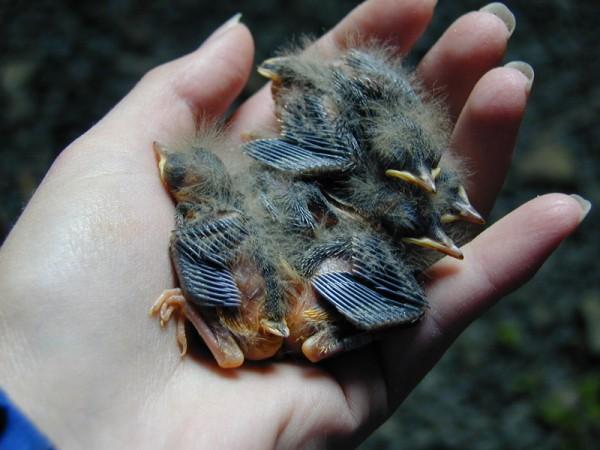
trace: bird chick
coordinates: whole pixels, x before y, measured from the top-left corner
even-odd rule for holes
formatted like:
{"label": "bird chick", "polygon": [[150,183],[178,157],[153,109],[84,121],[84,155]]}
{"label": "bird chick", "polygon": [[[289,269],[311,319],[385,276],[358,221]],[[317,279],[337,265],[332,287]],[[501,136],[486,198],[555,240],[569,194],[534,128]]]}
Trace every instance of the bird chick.
{"label": "bird chick", "polygon": [[[317,97],[316,104],[329,125],[316,135],[345,146],[348,163],[360,164],[356,159],[377,161],[387,176],[402,180],[429,192],[435,192],[435,182],[439,161],[447,145],[449,126],[440,104],[424,95],[417,82],[404,69],[399,59],[380,46],[373,45],[363,50],[351,49],[334,61],[324,63],[322,57],[311,50],[296,54],[269,59],[260,66],[259,72],[273,81],[272,89],[276,107],[276,114],[282,126],[282,137],[286,139],[289,130],[298,128],[296,124],[314,123],[314,116],[305,110],[299,110],[296,106],[309,96]],[[271,163],[269,155],[255,150],[264,143],[259,141],[252,144],[247,150],[251,156],[267,164]],[[290,158],[297,155],[290,151]]]}
{"label": "bird chick", "polygon": [[275,268],[271,265],[257,240],[252,220],[242,210],[242,198],[232,187],[232,181],[221,161],[212,153],[198,146],[186,152],[170,152],[155,143],[161,180],[176,201],[176,227],[172,234],[170,246],[171,257],[180,285],[179,289],[164,291],[150,311],[158,315],[163,326],[175,311],[178,316],[177,337],[184,355],[187,345],[183,321],[184,316],[192,323],[221,367],[227,368],[238,367],[247,359],[263,359],[271,357],[278,351],[289,331],[285,323],[281,292]]}
{"label": "bird chick", "polygon": [[[424,102],[417,94],[398,60],[381,49],[349,50],[334,62],[324,63],[310,52],[267,60],[258,71],[274,80],[274,94],[277,116],[282,127],[279,138],[257,140],[246,144],[246,152],[257,161],[295,176],[317,178],[324,185],[323,190],[342,204],[353,209],[369,219],[391,225],[395,234],[412,230],[421,234],[412,238],[411,243],[436,249],[458,258],[461,254],[439,225],[438,217],[425,217],[430,229],[422,231],[414,230],[415,225],[424,223],[423,214],[436,215],[435,209],[426,207],[431,201],[419,192],[436,193],[435,178],[440,173],[439,162],[448,140],[446,123],[437,105]],[[399,184],[390,188],[389,179]]]}
{"label": "bird chick", "polygon": [[[441,106],[427,98],[399,61],[386,49],[373,45],[360,49],[349,49],[328,62],[313,50],[266,60],[258,71],[271,79],[275,110],[280,129],[277,136],[249,141],[242,148],[256,162],[245,175],[230,177],[221,161],[211,151],[219,146],[214,143],[179,153],[156,147],[161,178],[176,203],[176,227],[171,240],[171,255],[181,288],[164,292],[152,309],[164,325],[174,313],[192,323],[221,367],[238,367],[246,359],[262,359],[288,353],[300,353],[315,362],[365,345],[377,337],[377,330],[417,322],[428,306],[417,277],[433,260],[430,250],[461,259],[463,255],[452,238],[462,241],[461,222],[482,223],[482,218],[468,201],[459,162],[448,155],[448,126]],[[183,326],[178,326],[179,345],[186,346]]]}
{"label": "bird chick", "polygon": [[[449,167],[442,168],[441,161],[448,144],[447,122],[440,106],[422,98],[397,59],[381,49],[349,50],[333,62],[323,62],[309,53],[269,59],[258,70],[273,81],[273,94],[282,133],[276,138],[252,141],[245,145],[246,152],[261,164],[306,184],[315,183],[337,210],[338,221],[332,229],[315,237],[304,257],[312,261],[310,272],[304,263],[294,266],[328,304],[344,317],[343,322],[321,305],[320,318],[327,325],[320,328],[313,324],[301,349],[309,359],[316,360],[354,346],[360,329],[372,331],[377,328],[374,324],[367,325],[365,317],[357,318],[351,313],[363,310],[369,299],[376,299],[373,304],[387,304],[376,316],[378,326],[385,327],[385,315],[401,308],[403,301],[390,295],[395,290],[377,291],[382,287],[371,281],[379,275],[380,260],[371,259],[373,274],[363,277],[352,272],[358,252],[349,242],[377,242],[380,256],[392,254],[396,272],[384,271],[392,279],[401,280],[394,292],[403,292],[399,286],[408,286],[417,294],[420,290],[414,277],[434,259],[419,249],[431,249],[462,260],[463,254],[446,232],[444,226],[457,217],[474,221],[478,214],[468,202],[457,171]],[[382,234],[394,242],[393,249],[386,253],[385,239],[374,239]],[[339,307],[357,299],[361,298],[350,308]],[[408,323],[410,320],[389,320],[391,324]],[[356,329],[347,329],[348,321]],[[362,241],[351,236],[365,236]],[[297,334],[293,325],[290,334]]]}
{"label": "bird chick", "polygon": [[267,171],[257,177],[258,196],[268,213],[268,220],[262,221],[261,226],[278,246],[280,271],[285,288],[286,320],[291,335],[285,340],[282,353],[303,353],[306,358],[314,362],[363,346],[372,340],[376,331],[387,327],[414,322],[421,316],[426,306],[424,295],[407,260],[400,255],[398,246],[393,247],[388,237],[376,231],[358,215],[338,208],[325,197],[315,184],[291,179],[284,174]]}
{"label": "bird chick", "polygon": [[316,362],[343,352],[362,347],[375,339],[377,331],[393,326],[410,324],[418,320],[427,308],[427,302],[408,259],[403,257],[402,246],[395,245],[383,234],[377,232],[359,219],[344,215],[338,224],[318,236],[294,263],[303,280],[308,280],[310,286],[291,299],[289,311],[290,335],[286,346],[293,348],[300,346],[302,353],[311,361]]}
{"label": "bird chick", "polygon": [[443,229],[441,211],[438,206],[440,197],[445,196],[446,190],[439,194],[426,192],[413,185],[400,184],[395,180],[381,174],[381,169],[377,166],[365,171],[357,171],[344,180],[325,183],[323,189],[330,198],[339,205],[355,212],[365,219],[372,223],[375,228],[382,228],[393,238],[400,241],[436,250],[444,254],[461,259],[462,255],[460,251]]}

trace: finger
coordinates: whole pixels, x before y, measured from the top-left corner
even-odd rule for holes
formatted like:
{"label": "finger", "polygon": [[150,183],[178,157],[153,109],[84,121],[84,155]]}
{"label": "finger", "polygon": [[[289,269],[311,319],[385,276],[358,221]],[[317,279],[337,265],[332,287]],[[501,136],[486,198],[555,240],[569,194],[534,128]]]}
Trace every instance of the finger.
{"label": "finger", "polygon": [[506,294],[525,283],[539,268],[560,243],[575,230],[585,215],[580,203],[572,197],[559,194],[550,194],[528,202],[489,228],[463,249],[465,257],[463,262],[454,262],[446,258],[429,270],[427,275],[432,278],[427,290],[431,306],[422,323],[413,329],[397,330],[380,346],[381,358],[390,389],[390,400],[396,405],[438,360],[446,349],[464,328]]}
{"label": "finger", "polygon": [[471,12],[461,17],[453,23],[437,42],[428,52],[418,66],[418,72],[426,87],[432,92],[438,92],[447,97],[447,102],[451,116],[455,120],[458,116],[469,94],[478,80],[488,71],[499,64],[504,55],[508,40],[515,27],[515,20],[513,14],[502,4],[494,13],[483,11]]}
{"label": "finger", "polygon": [[511,67],[497,68],[487,73],[476,85],[468,99],[460,115],[451,140],[451,146],[465,161],[468,171],[467,189],[472,203],[480,213],[485,214],[490,210],[508,172],[518,132],[524,113],[533,78],[533,70],[526,64],[520,62],[519,70]]}
{"label": "finger", "polygon": [[157,67],[148,72],[128,95],[94,128],[84,138],[89,145],[91,140],[105,148],[109,146],[105,140],[118,136],[121,144],[126,144],[128,154],[137,150],[144,154],[153,154],[149,150],[154,139],[169,145],[180,140],[189,141],[202,123],[223,114],[245,85],[250,72],[253,59],[253,40],[247,28],[236,22],[216,32],[197,50],[176,60]]}
{"label": "finger", "polygon": [[112,124],[126,115],[131,120],[141,120],[147,125],[175,135],[191,135],[195,132],[199,120],[218,116],[224,113],[243,88],[250,73],[253,59],[253,41],[248,29],[240,23],[208,39],[198,50],[181,58],[158,67],[149,72],[117,108],[118,118],[113,118]]}
{"label": "finger", "polygon": [[[580,204],[572,197],[560,194],[549,194],[528,202],[486,230],[471,243],[463,247],[465,259],[457,264],[453,261],[443,260],[427,274],[436,281],[429,287],[428,294],[431,299],[436,320],[449,334],[459,331],[490,307],[495,301],[526,282],[564,239],[576,229],[582,219],[582,210]],[[451,272],[452,276],[443,276]]]}
{"label": "finger", "polygon": [[344,48],[349,37],[356,37],[367,40],[376,39],[388,43],[397,49],[398,53],[407,53],[424,31],[431,19],[436,1],[430,0],[373,0],[362,3],[351,12],[331,30],[322,37],[317,44],[332,57],[340,48]]}
{"label": "finger", "polygon": [[[197,113],[201,109],[216,115],[223,111],[241,88],[249,71],[252,57],[252,39],[244,26],[236,25],[218,36],[214,36],[197,51],[151,71],[102,121],[60,154],[27,206],[7,241],[24,244],[29,254],[39,254],[63,256],[70,264],[62,269],[68,274],[70,269],[80,277],[79,281],[92,277],[97,280],[114,280],[114,286],[122,286],[123,261],[144,261],[146,265],[140,273],[139,285],[151,292],[159,292],[159,287],[172,285],[169,257],[163,250],[168,244],[169,231],[173,228],[173,205],[160,182],[151,143],[155,140],[170,144],[181,138],[189,140],[195,134]],[[50,266],[46,257],[29,262],[29,274],[45,274]],[[72,243],[85,241],[95,244],[92,249]],[[99,268],[92,274],[84,271],[90,264]],[[144,239],[131,239],[135,235]]]}
{"label": "finger", "polygon": [[[436,0],[370,0],[361,4],[348,14],[341,22],[319,39],[316,43],[325,54],[333,55],[339,47],[343,47],[349,37],[368,40],[373,39],[382,40],[395,46],[401,52],[407,52],[423,32],[431,19]],[[243,104],[232,119],[232,133],[237,136],[249,131],[253,131],[273,123],[273,109],[270,91],[267,85]]]}

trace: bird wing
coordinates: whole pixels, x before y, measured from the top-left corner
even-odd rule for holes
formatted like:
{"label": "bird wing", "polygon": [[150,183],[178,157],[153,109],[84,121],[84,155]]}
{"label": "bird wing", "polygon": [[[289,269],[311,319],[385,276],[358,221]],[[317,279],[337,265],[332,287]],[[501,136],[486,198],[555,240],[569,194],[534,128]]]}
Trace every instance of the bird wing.
{"label": "bird wing", "polygon": [[354,274],[380,294],[394,300],[421,308],[425,307],[427,303],[421,287],[414,277],[412,271],[400,259],[396,257],[386,243],[374,237],[355,238],[353,245],[352,261]]}
{"label": "bird wing", "polygon": [[315,231],[322,223],[333,223],[337,221],[337,217],[330,204],[318,188],[312,184],[303,182],[279,183],[275,180],[270,182],[266,179],[259,195],[259,199],[272,220],[287,228],[297,231],[306,232]]}
{"label": "bird wing", "polygon": [[409,269],[405,267],[399,259],[390,258],[391,252],[386,243],[376,238],[361,238],[354,237],[350,245],[346,247],[346,257],[350,257],[352,262],[350,271],[340,272],[326,272],[312,277],[312,284],[316,291],[353,325],[362,330],[371,331],[395,325],[415,322],[421,317],[427,304],[423,291]]}
{"label": "bird wing", "polygon": [[304,176],[316,176],[347,171],[352,165],[352,161],[345,156],[341,156],[331,149],[331,145],[324,139],[314,136],[306,136],[304,140],[300,141],[284,137],[276,139],[262,139],[249,142],[245,146],[246,153],[254,159],[266,165],[276,169]]}
{"label": "bird wing", "polygon": [[287,103],[280,112],[281,133],[279,138],[255,140],[246,144],[245,149],[248,155],[262,163],[279,170],[291,172],[304,176],[315,176],[345,172],[352,168],[353,164],[352,155],[358,145],[353,137],[348,133],[341,132],[325,109],[321,101],[315,95],[302,95],[302,101]]}
{"label": "bird wing", "polygon": [[171,255],[183,290],[189,300],[201,306],[220,307],[239,306],[241,302],[240,293],[232,273],[228,266],[239,250],[242,243],[248,236],[248,232],[241,218],[234,216],[211,221],[182,226],[174,231],[171,243]]}

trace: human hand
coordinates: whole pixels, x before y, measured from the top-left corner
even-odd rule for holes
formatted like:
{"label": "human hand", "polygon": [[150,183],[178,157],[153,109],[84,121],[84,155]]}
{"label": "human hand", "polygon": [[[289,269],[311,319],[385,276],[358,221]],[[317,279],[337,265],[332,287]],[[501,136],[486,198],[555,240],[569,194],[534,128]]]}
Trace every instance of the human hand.
{"label": "human hand", "polygon": [[[155,139],[169,146],[192,140],[201,119],[220,116],[245,84],[252,62],[252,41],[247,29],[236,24],[216,32],[198,51],[153,70],[101,122],[61,153],[0,252],[0,275],[4,293],[0,310],[0,384],[59,447],[231,447],[243,442],[245,447],[295,447],[334,441],[357,442],[388,416],[436,361],[464,327],[508,291],[523,283],[580,221],[582,214],[578,203],[568,196],[552,195],[536,199],[504,218],[464,248],[464,262],[442,261],[429,271],[428,294],[432,307],[416,327],[393,330],[378,344],[318,366],[279,361],[246,366],[233,372],[218,370],[210,357],[180,360],[174,342],[147,317],[147,309],[160,291],[175,284],[167,251],[172,221],[172,204],[160,183],[151,147]],[[492,14],[479,12],[461,17],[426,56],[418,69],[428,87],[445,86],[451,113],[457,119],[452,147],[470,159],[473,169],[469,196],[480,211],[488,211],[504,179],[529,89],[529,79],[513,68],[492,68],[500,62],[509,34],[505,24]],[[376,0],[361,5],[318,43],[331,53],[349,32],[390,40],[403,52],[408,51],[430,20],[434,1],[405,0],[400,2]],[[272,117],[270,95],[265,89],[242,106],[231,122],[232,136],[259,128]],[[220,155],[232,166],[242,163],[236,154]]]}

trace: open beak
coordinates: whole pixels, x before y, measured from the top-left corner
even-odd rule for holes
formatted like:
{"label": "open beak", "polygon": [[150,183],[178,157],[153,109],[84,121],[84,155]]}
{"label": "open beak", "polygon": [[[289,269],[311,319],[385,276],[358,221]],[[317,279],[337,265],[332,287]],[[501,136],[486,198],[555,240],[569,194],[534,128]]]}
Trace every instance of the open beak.
{"label": "open beak", "polygon": [[403,242],[435,250],[457,259],[463,259],[464,257],[461,251],[448,236],[439,229],[435,231],[436,238],[426,237],[426,236],[419,238],[408,237],[402,238]]}
{"label": "open beak", "polygon": [[427,192],[434,193],[436,192],[436,188],[435,184],[434,179],[431,173],[426,170],[421,170],[418,176],[410,172],[406,171],[400,171],[392,169],[385,170],[385,175],[388,176],[400,179],[414,185],[419,187]]}

